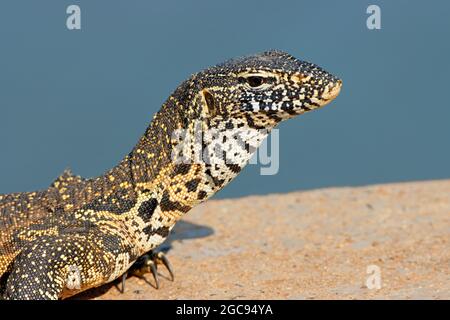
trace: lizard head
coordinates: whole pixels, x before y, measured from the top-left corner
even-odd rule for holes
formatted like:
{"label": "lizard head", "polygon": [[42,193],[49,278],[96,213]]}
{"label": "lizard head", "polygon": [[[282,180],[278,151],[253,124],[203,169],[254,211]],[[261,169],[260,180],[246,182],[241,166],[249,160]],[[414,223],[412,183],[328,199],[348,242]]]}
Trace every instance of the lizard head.
{"label": "lizard head", "polygon": [[193,158],[204,161],[207,175],[217,182],[209,184],[217,190],[221,188],[240,172],[268,134],[279,122],[323,106],[332,101],[339,93],[342,85],[341,80],[312,63],[301,61],[286,53],[277,51],[269,51],[263,53],[231,60],[197,73],[177,88],[167,108],[181,119],[178,123],[182,130],[173,137],[173,159],[192,161],[192,155],[202,154]]}
{"label": "lizard head", "polygon": [[254,127],[270,129],[279,122],[323,106],[329,103],[339,94],[342,84],[341,80],[314,64],[300,60],[286,53],[278,51],[269,51],[263,53],[231,60],[194,75],[193,80],[200,95],[201,104],[213,122],[219,123],[226,119],[240,119],[249,123]]}

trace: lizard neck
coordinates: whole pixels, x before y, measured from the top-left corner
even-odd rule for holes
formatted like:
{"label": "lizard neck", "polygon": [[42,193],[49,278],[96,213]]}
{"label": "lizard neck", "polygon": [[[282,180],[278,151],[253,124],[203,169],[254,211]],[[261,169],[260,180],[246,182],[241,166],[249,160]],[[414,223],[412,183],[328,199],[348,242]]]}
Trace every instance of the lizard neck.
{"label": "lizard neck", "polygon": [[151,195],[160,206],[161,214],[169,225],[175,222],[194,206],[206,200],[223,188],[235,178],[245,166],[260,144],[268,134],[269,130],[263,130],[251,127],[245,119],[235,118],[209,118],[198,105],[195,96],[191,105],[180,103],[177,96],[171,96],[156,115],[145,132],[131,152],[121,163],[118,167],[120,173],[127,171],[134,189],[138,195],[150,191]]}
{"label": "lizard neck", "polygon": [[132,179],[135,181],[135,186],[138,191],[143,188],[147,188],[151,185],[155,184],[156,180],[164,174],[168,175],[172,165],[171,153],[173,145],[172,137],[176,131],[182,129],[186,120],[180,112],[178,111],[174,101],[170,97],[155,116],[146,130],[130,153],[123,161],[129,161]]}

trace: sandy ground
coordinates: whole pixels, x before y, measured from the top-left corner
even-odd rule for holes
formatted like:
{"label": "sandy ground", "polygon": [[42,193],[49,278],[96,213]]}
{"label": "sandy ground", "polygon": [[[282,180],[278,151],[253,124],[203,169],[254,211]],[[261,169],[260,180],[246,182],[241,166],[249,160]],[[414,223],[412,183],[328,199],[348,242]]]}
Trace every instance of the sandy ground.
{"label": "sandy ground", "polygon": [[[175,282],[168,281],[166,270],[160,266],[161,288],[156,291],[150,274],[145,280],[134,276],[127,279],[125,295],[119,292],[115,283],[83,293],[75,298],[116,299],[450,299],[450,180],[382,185],[353,188],[334,188],[286,194],[248,197],[235,200],[212,200],[194,209],[175,227],[174,232],[162,247],[175,269]],[[374,288],[366,282],[369,276],[373,280],[377,275],[377,267],[380,275],[381,289]],[[374,273],[367,274],[368,268],[375,268]]]}

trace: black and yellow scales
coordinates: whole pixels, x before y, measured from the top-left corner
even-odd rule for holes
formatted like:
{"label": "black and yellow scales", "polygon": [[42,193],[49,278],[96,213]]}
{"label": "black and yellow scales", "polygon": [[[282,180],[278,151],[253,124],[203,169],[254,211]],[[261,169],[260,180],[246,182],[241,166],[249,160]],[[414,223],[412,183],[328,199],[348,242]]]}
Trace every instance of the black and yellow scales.
{"label": "black and yellow scales", "polygon": [[268,52],[231,60],[193,75],[179,86],[156,114],[136,146],[118,165],[99,177],[86,179],[65,172],[45,190],[40,191],[0,195],[0,284],[2,297],[8,299],[59,299],[110,282],[124,275],[136,261],[154,273],[156,264],[162,262],[172,271],[164,254],[151,252],[164,241],[177,221],[194,206],[206,200],[229,183],[244,167],[261,142],[278,123],[327,104],[337,96],[341,87],[341,81],[314,64],[298,60],[289,54],[277,51]]}

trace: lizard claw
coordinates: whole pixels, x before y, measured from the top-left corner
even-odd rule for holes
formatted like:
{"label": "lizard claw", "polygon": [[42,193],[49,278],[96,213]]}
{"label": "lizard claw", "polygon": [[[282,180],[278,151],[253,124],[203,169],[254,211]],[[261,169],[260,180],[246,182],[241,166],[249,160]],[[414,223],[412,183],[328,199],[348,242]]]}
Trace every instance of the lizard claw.
{"label": "lizard claw", "polygon": [[136,276],[141,277],[148,273],[151,273],[155,281],[155,285],[156,289],[160,288],[159,274],[157,268],[158,264],[163,264],[168,271],[170,276],[170,280],[174,282],[174,274],[172,266],[165,254],[162,252],[155,252],[151,251],[138,259],[129,270],[122,275],[122,280],[121,293],[124,293],[125,287],[125,281],[129,273]]}
{"label": "lizard claw", "polygon": [[125,291],[125,285],[126,279],[128,275],[128,271],[126,272],[122,275],[121,286],[120,293],[122,293],[122,295]]}
{"label": "lizard claw", "polygon": [[159,284],[159,277],[157,271],[157,264],[152,260],[148,260],[147,265],[149,268],[152,274],[155,281],[156,289],[159,289],[160,285]]}
{"label": "lizard claw", "polygon": [[155,253],[152,252],[151,254],[154,262],[156,263],[154,264],[161,263],[165,266],[168,271],[170,275],[170,280],[173,281],[174,281],[174,274],[172,266],[169,261],[165,254],[163,252],[159,252]]}

